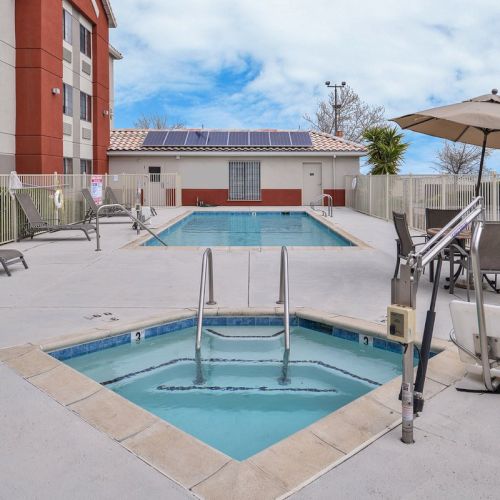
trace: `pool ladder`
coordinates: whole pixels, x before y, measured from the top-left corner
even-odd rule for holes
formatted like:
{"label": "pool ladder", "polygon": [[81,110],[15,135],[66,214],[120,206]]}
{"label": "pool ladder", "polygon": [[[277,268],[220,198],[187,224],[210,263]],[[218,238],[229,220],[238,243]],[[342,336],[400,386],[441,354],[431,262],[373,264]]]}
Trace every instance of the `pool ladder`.
{"label": "pool ladder", "polygon": [[[204,383],[201,360],[201,346],[203,327],[204,305],[215,305],[213,281],[213,258],[212,251],[209,247],[203,254],[198,309],[197,326],[195,346],[196,376],[194,382],[197,385]],[[288,254],[286,246],[282,246],[281,251],[279,297],[276,303],[284,305],[284,327],[285,343],[280,383],[289,383],[288,370],[290,350],[290,329],[289,306],[289,283],[288,260]],[[209,297],[207,302],[205,302],[206,290],[207,273],[208,271],[209,291]]]}
{"label": "pool ladder", "polygon": [[[311,201],[310,206],[313,211],[321,213],[324,217],[333,217],[333,199],[331,195],[327,194],[323,194],[319,200],[316,203]],[[328,212],[322,209],[316,208],[316,205],[322,205],[324,198],[327,198],[328,206]]]}

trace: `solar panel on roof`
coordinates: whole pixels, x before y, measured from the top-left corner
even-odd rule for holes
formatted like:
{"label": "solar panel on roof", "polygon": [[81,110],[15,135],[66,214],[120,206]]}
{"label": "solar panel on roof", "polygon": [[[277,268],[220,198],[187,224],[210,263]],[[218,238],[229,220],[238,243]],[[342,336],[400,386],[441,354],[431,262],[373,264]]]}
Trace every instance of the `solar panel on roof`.
{"label": "solar panel on roof", "polygon": [[263,132],[259,131],[257,132],[250,132],[250,145],[253,146],[270,146],[269,132]]}
{"label": "solar panel on roof", "polygon": [[287,132],[270,132],[270,142],[272,146],[291,146],[291,142],[289,133]]}
{"label": "solar panel on roof", "polygon": [[211,131],[208,136],[207,145],[208,146],[226,146],[228,143],[228,138],[229,132],[225,131]]}
{"label": "solar panel on roof", "polygon": [[248,137],[249,133],[247,132],[229,132],[229,138],[228,145],[231,146],[248,146],[248,142],[249,138]]}
{"label": "solar panel on roof", "polygon": [[308,132],[290,132],[291,142],[293,146],[299,146],[310,147],[312,146],[312,142],[310,136]]}
{"label": "solar panel on roof", "polygon": [[151,131],[149,132],[148,132],[143,142],[143,146],[162,146],[166,136],[167,136],[167,132],[165,131]]}
{"label": "solar panel on roof", "polygon": [[163,144],[165,146],[184,146],[188,133],[188,131],[181,131],[177,130],[175,131],[170,131],[167,136]]}
{"label": "solar panel on roof", "polygon": [[187,146],[205,146],[207,142],[208,136],[208,132],[206,131],[190,131],[188,134],[185,144]]}

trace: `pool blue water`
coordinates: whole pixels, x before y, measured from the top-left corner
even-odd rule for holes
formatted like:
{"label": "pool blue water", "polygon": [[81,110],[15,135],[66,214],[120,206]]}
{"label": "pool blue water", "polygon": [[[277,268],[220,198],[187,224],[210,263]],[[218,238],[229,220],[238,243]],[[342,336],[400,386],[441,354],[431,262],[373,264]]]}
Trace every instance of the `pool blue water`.
{"label": "pool blue water", "polygon": [[236,460],[243,460],[296,432],[400,374],[401,354],[374,348],[301,327],[292,327],[289,384],[283,385],[280,380],[284,341],[281,327],[230,326],[224,327],[211,327],[203,332],[201,369],[205,380],[202,384],[195,383],[196,365],[194,358],[194,327],[145,340],[138,344],[127,344],[69,359],[66,363],[126,398]]}
{"label": "pool blue water", "polygon": [[[178,246],[336,246],[353,246],[351,242],[304,212],[194,212],[172,226],[161,232],[159,236],[167,245]],[[155,246],[162,245],[155,238],[146,241],[145,246]]]}

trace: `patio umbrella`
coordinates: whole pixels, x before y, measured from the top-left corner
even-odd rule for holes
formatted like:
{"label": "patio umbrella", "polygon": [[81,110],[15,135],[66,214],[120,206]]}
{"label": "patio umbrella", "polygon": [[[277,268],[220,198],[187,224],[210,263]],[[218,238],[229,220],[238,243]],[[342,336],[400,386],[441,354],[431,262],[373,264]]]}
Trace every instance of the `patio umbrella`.
{"label": "patio umbrella", "polygon": [[410,130],[437,137],[483,147],[482,151],[475,194],[479,195],[480,186],[486,147],[500,149],[500,97],[497,89],[493,89],[491,93],[458,103],[426,110],[402,116],[391,120],[395,122],[404,130]]}

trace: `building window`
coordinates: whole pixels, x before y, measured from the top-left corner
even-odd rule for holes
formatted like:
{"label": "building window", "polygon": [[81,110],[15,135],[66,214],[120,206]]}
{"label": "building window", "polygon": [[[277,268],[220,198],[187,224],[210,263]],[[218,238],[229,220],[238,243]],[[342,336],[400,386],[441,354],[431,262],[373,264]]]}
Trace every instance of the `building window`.
{"label": "building window", "polygon": [[90,122],[92,121],[92,117],[91,110],[92,100],[91,96],[88,95],[83,92],[80,92],[80,118],[85,121]]}
{"label": "building window", "polygon": [[73,87],[67,84],[63,84],[63,113],[68,116],[73,116]]}
{"label": "building window", "polygon": [[92,160],[86,159],[81,159],[80,162],[80,170],[81,174],[92,174]]}
{"label": "building window", "polygon": [[72,16],[67,10],[63,9],[63,39],[67,42],[71,44],[72,42]]}
{"label": "building window", "polygon": [[91,34],[89,30],[87,29],[82,25],[80,25],[80,51],[88,57],[90,58],[91,56]]}
{"label": "building window", "polygon": [[64,157],[63,160],[63,172],[65,175],[68,174],[73,174],[73,162],[72,158]]}
{"label": "building window", "polygon": [[229,161],[229,200],[260,201],[261,197],[260,162],[258,161]]}
{"label": "building window", "polygon": [[151,182],[160,182],[161,167],[151,166],[147,168],[149,169],[148,170]]}

